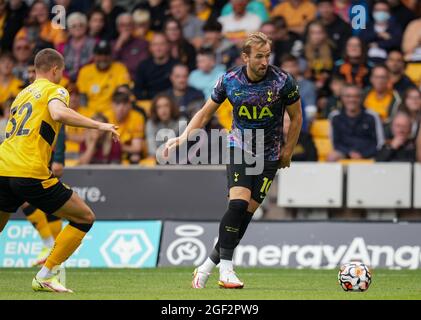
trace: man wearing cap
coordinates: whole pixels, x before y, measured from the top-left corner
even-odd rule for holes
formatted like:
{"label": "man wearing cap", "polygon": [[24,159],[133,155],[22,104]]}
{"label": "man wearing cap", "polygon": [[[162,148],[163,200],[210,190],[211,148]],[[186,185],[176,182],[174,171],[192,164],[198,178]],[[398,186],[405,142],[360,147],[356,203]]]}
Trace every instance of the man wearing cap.
{"label": "man wearing cap", "polygon": [[111,98],[114,91],[118,86],[126,84],[131,84],[129,72],[128,71],[124,64],[114,61],[112,57],[112,51],[110,43],[104,40],[103,40],[98,43],[94,49],[94,62],[83,67],[80,71],[76,83],[81,96],[81,105],[87,108],[90,114],[101,112],[108,117],[112,112]]}

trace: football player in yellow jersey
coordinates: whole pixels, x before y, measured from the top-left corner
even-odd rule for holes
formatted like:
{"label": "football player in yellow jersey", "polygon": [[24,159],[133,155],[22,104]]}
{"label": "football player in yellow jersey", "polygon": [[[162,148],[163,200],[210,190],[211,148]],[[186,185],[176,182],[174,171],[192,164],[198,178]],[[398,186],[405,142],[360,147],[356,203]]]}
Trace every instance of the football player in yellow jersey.
{"label": "football player in yellow jersey", "polygon": [[[26,202],[21,208],[27,219],[34,227],[38,232],[43,244],[43,247],[32,264],[32,266],[42,266],[45,262],[54,244],[54,240],[62,230],[62,221],[60,218],[53,215],[47,215],[39,209],[27,203]],[[51,161],[51,170],[54,176],[58,178],[62,177],[63,173],[65,158],[64,152],[65,148],[65,141],[64,125],[58,135],[55,147]],[[64,268],[60,272],[64,273]]]}
{"label": "football player in yellow jersey", "polygon": [[[60,218],[53,215],[48,215],[26,202],[21,208],[27,219],[34,227],[38,232],[43,243],[43,247],[33,263],[32,266],[42,266],[45,262],[54,244],[54,241],[62,229],[62,221]],[[64,131],[64,125],[58,135],[51,161],[51,171],[55,177],[59,178],[63,175],[65,152],[65,141],[66,137]],[[36,75],[34,61],[28,65],[28,80],[29,84],[33,83],[36,79]],[[64,76],[60,82],[60,85],[66,87],[65,83],[66,83]],[[71,105],[72,100],[70,95],[69,107]],[[64,274],[64,268],[59,271]]]}
{"label": "football player in yellow jersey", "polygon": [[83,116],[68,108],[69,96],[67,90],[58,85],[62,77],[64,66],[64,60],[62,55],[53,49],[43,49],[35,56],[36,81],[22,90],[18,95],[12,105],[9,119],[6,129],[6,138],[0,147],[0,232],[3,230],[12,213],[26,201],[48,214],[69,220],[69,224],[57,236],[53,249],[44,265],[31,282],[34,291],[63,292],[74,292],[60,283],[56,270],[79,246],[86,233],[90,230],[96,217],[93,212],[80,197],[70,189],[66,187],[55,177],[51,173],[48,167],[54,145],[62,124],[70,125],[111,132],[114,138],[118,139],[117,127],[112,124],[98,122]]}

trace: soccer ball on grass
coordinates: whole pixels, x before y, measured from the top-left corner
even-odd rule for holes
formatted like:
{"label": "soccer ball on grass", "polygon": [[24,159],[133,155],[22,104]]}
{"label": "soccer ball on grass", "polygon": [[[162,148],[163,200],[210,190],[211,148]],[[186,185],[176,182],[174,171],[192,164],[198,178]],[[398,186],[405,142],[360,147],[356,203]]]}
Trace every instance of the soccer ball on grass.
{"label": "soccer ball on grass", "polygon": [[351,262],[345,264],[341,266],[338,275],[338,281],[343,290],[348,291],[366,291],[369,287],[371,283],[372,278],[370,269],[364,264],[360,262]]}

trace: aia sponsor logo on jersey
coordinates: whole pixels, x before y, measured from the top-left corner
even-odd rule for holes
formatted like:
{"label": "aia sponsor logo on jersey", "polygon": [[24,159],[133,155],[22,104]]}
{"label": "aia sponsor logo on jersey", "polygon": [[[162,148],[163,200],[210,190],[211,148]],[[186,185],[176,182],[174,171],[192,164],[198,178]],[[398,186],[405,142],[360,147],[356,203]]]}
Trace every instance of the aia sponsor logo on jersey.
{"label": "aia sponsor logo on jersey", "polygon": [[268,106],[264,106],[263,108],[259,108],[256,106],[249,107],[245,105],[243,105],[239,108],[238,115],[240,117],[245,117],[250,120],[259,120],[265,118],[269,118],[273,117],[273,114]]}

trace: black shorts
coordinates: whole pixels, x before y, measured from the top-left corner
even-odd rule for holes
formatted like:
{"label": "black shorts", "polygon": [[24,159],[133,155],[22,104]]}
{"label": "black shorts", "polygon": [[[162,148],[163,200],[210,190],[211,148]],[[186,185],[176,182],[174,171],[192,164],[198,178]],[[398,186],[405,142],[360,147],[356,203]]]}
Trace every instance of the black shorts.
{"label": "black shorts", "polygon": [[[27,216],[27,217],[33,214],[37,208],[30,204],[27,204],[29,205],[22,210],[25,216]],[[53,222],[59,220],[61,220],[62,219],[58,217],[51,214],[47,214],[49,215],[46,215],[48,223],[49,222]],[[65,184],[63,185],[67,187]]]}
{"label": "black shorts", "polygon": [[25,202],[27,202],[39,209],[48,214],[52,214],[62,207],[71,197],[73,193],[71,189],[63,185],[58,179],[54,177],[44,180],[29,178],[6,177],[0,176],[0,211],[11,213],[16,212],[19,207]]}
{"label": "black shorts", "polygon": [[255,167],[255,164],[248,165],[244,160],[242,164],[234,164],[234,148],[230,148],[230,162],[227,166],[228,189],[239,186],[240,187],[245,187],[251,191],[251,198],[257,202],[262,203],[270,187],[278,169],[279,161],[264,161],[264,165],[263,172],[258,175],[246,175],[246,168],[251,168]]}

